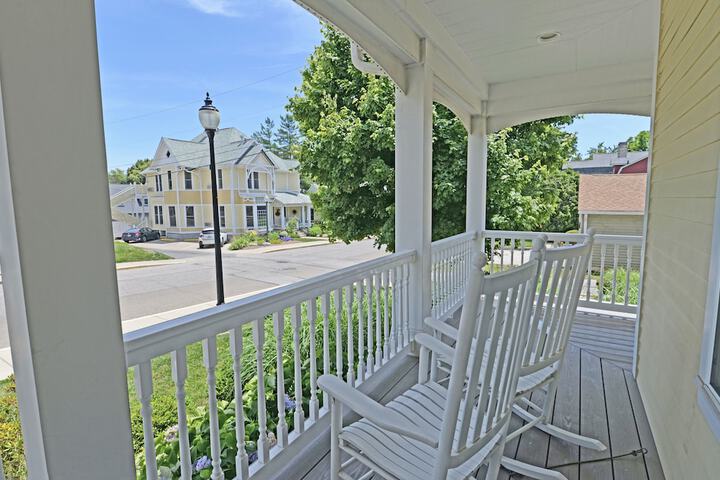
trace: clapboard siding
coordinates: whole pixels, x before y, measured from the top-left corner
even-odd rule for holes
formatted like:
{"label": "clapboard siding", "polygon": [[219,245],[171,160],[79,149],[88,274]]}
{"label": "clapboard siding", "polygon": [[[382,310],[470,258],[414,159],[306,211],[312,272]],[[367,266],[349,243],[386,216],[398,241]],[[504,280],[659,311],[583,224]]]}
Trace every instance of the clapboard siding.
{"label": "clapboard siding", "polygon": [[710,431],[696,405],[696,388],[693,382],[699,371],[699,355],[703,327],[716,186],[720,156],[720,0],[662,0],[661,20],[649,193],[647,241],[639,340],[638,383],[667,478],[712,478],[720,469],[720,445]]}
{"label": "clapboard siding", "polygon": [[641,236],[643,232],[643,215],[623,215],[601,214],[588,214],[588,228],[595,228],[597,234],[628,235],[632,235]]}

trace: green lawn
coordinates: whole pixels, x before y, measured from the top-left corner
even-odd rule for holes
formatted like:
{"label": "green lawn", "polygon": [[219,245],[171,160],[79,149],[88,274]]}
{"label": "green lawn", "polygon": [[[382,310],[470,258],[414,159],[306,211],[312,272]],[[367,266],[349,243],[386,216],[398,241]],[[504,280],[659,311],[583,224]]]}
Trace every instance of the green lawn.
{"label": "green lawn", "polygon": [[139,261],[147,261],[171,259],[171,257],[162,253],[144,249],[133,246],[122,241],[115,241],[114,244],[116,263],[132,262]]}

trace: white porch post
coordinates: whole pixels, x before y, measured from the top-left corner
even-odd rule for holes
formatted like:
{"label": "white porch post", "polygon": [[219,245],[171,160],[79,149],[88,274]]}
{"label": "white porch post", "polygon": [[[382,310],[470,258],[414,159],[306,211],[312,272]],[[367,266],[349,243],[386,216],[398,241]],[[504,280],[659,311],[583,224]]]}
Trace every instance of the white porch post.
{"label": "white porch post", "polygon": [[477,115],[472,115],[468,132],[466,200],[466,231],[475,231],[480,234],[486,227],[486,203],[487,181],[487,124],[485,116]]}
{"label": "white porch post", "polygon": [[[54,0],[35,0],[31,2],[0,2],[0,246],[4,293],[27,463],[30,479],[135,478],[131,440],[126,369],[112,240],[93,0],[58,2]],[[75,238],[80,231],[93,241],[63,243],[61,252],[48,246],[49,235],[58,238]],[[73,221],[68,221],[67,206],[73,205]]]}
{"label": "white porch post", "polygon": [[417,260],[411,267],[409,290],[409,318],[410,338],[414,338],[414,333],[423,329],[423,319],[431,314],[431,243],[432,151],[433,75],[427,60],[427,44],[425,62],[407,67],[408,88],[406,94],[396,88],[395,137],[395,237],[396,251],[415,250],[417,254]]}
{"label": "white porch post", "polygon": [[285,209],[286,207],[284,205],[280,207],[280,225],[281,229],[285,229],[285,225],[286,223],[285,219],[286,219],[285,213]]}

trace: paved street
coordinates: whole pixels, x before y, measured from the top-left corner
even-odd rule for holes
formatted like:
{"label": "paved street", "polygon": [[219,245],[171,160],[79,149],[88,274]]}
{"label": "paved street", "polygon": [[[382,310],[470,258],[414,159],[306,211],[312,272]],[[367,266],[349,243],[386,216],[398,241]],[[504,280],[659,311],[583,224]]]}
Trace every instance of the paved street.
{"label": "paved street", "polygon": [[[214,254],[212,249],[199,250],[196,243],[186,242],[154,242],[137,246],[160,251],[185,262],[173,264],[117,271],[122,317],[123,321],[211,301],[215,298]],[[225,291],[227,297],[244,294],[294,282],[329,272],[383,255],[385,253],[374,248],[372,241],[368,240],[347,245],[343,243],[316,245],[308,243],[306,247],[280,251],[262,253],[258,250],[223,251]],[[0,302],[0,349],[9,346],[7,334],[4,302]],[[0,282],[0,297],[2,294],[2,286]]]}

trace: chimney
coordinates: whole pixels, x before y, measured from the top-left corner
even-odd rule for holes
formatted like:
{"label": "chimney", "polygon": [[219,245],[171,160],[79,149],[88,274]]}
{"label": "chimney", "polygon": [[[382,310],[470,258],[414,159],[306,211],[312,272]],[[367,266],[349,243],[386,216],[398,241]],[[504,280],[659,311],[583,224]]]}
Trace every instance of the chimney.
{"label": "chimney", "polygon": [[628,147],[627,142],[620,142],[618,145],[617,150],[617,154],[618,158],[627,158],[628,151]]}

